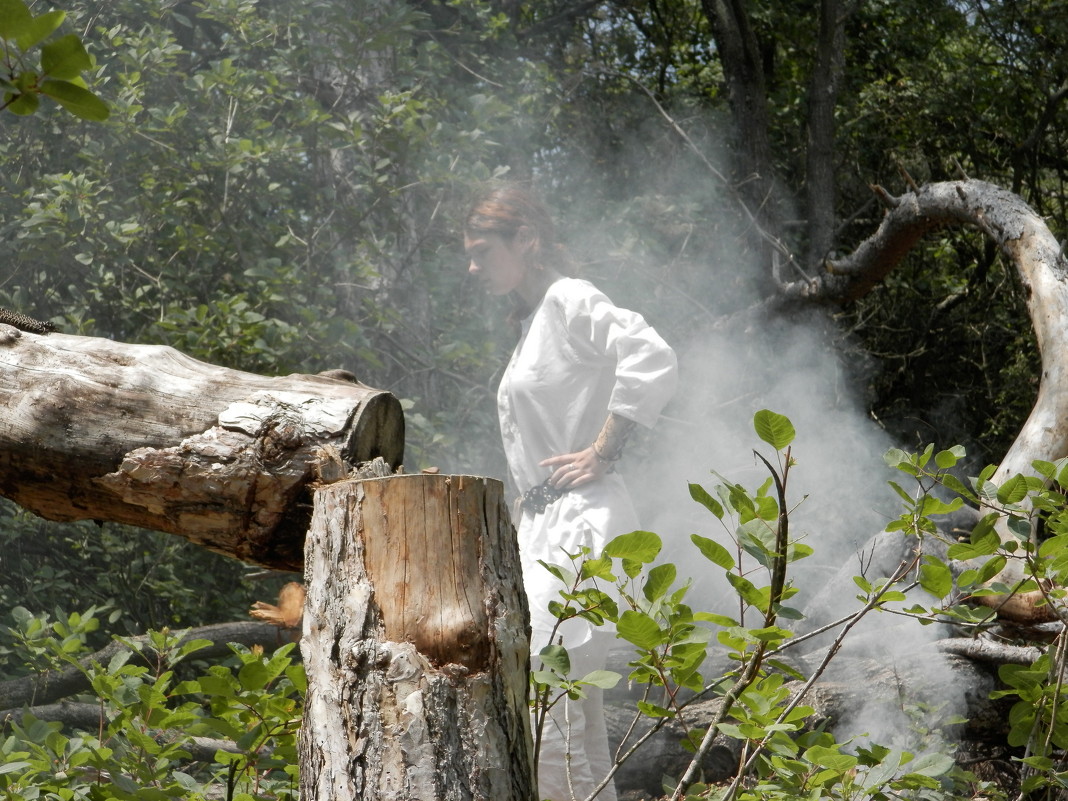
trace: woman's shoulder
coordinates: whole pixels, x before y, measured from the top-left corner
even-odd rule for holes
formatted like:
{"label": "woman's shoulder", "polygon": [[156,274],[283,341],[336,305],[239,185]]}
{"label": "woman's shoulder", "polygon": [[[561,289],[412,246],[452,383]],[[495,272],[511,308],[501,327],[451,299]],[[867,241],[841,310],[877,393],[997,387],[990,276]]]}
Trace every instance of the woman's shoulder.
{"label": "woman's shoulder", "polygon": [[546,294],[546,299],[566,309],[587,306],[593,301],[607,301],[607,297],[588,280],[571,277],[563,277],[556,280],[549,288]]}

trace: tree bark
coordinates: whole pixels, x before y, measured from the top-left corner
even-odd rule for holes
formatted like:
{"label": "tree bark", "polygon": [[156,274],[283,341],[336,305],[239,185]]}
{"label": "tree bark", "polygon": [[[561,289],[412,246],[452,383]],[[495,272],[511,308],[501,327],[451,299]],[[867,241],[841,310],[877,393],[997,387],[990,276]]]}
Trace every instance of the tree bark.
{"label": "tree bark", "polygon": [[532,801],[535,797],[527,699],[529,632],[526,600],[521,588],[518,548],[499,481],[468,476],[402,475],[337,483],[318,490],[306,548],[306,599],[302,643],[308,686],[300,743],[302,797],[311,801],[445,800]]}
{"label": "tree bark", "polygon": [[0,494],[49,520],[100,519],[174,533],[228,556],[278,569],[301,570],[304,538],[311,512],[309,484],[315,480],[317,467],[338,457],[352,464],[380,456],[396,468],[403,456],[403,415],[398,401],[389,394],[351,381],[308,375],[265,377],[200,362],[167,347],[124,344],[100,338],[28,333],[0,323]]}
{"label": "tree bark", "polygon": [[1019,196],[991,184],[973,180],[928,184],[899,198],[885,197],[891,207],[878,230],[846,258],[825,263],[826,272],[812,281],[783,284],[782,297],[840,304],[863,296],[884,279],[923,235],[945,225],[970,225],[978,227],[1014,262],[1027,296],[1027,304],[1042,362],[1041,384],[1035,406],[992,480],[999,483],[1019,473],[1032,474],[1031,462],[1036,459],[1054,461],[1068,454],[1068,360],[1063,356],[1068,328],[1068,262],[1060,245],[1042,219]]}
{"label": "tree bark", "polygon": [[807,123],[806,180],[807,235],[808,239],[806,265],[816,265],[824,260],[833,246],[836,217],[835,144],[835,112],[844,59],[845,23],[849,13],[841,0],[821,0],[820,5],[816,58],[807,93],[808,106]]}

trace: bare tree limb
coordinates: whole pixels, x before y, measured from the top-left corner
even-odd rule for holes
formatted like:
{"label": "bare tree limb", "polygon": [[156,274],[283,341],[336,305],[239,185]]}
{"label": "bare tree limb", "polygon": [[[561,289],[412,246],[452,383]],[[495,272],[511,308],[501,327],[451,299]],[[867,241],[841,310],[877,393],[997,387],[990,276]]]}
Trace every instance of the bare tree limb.
{"label": "bare tree limb", "polygon": [[950,638],[937,641],[936,647],[944,653],[965,657],[974,661],[1000,665],[1005,664],[1032,665],[1042,654],[1044,649],[1033,646],[1019,646],[982,639]]}

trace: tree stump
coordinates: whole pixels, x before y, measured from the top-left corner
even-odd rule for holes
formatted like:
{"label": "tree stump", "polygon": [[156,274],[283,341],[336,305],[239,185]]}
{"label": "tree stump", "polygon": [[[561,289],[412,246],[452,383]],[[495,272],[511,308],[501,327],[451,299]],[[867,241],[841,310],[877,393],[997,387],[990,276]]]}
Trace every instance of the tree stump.
{"label": "tree stump", "polygon": [[399,475],[383,478],[342,481],[317,490],[305,555],[306,598],[302,646],[308,684],[300,747],[302,797],[308,801],[533,801],[535,793],[527,695],[529,668],[529,619],[521,577],[518,547],[499,481],[469,476]]}

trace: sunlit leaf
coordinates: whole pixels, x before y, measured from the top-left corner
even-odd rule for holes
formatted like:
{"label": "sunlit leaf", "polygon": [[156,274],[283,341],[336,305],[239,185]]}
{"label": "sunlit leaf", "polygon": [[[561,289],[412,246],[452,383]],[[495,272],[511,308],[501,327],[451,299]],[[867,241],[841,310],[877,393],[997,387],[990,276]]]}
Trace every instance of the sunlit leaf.
{"label": "sunlit leaf", "polygon": [[654,620],[644,613],[634,610],[627,610],[620,615],[617,625],[617,631],[620,636],[638,647],[647,650],[651,650],[662,644],[665,636],[661,628]]}
{"label": "sunlit leaf", "polygon": [[676,580],[677,572],[675,564],[663,564],[653,568],[648,572],[643,591],[646,598],[651,601],[656,601],[667,593]]}
{"label": "sunlit leaf", "polygon": [[922,587],[937,598],[944,598],[952,590],[953,584],[952,573],[947,565],[934,557],[928,556],[920,568],[919,581]]}
{"label": "sunlit leaf", "polygon": [[[66,17],[66,12],[61,10],[52,10],[39,15],[33,18],[16,38],[17,45],[24,51],[30,49],[42,41],[55,31]],[[0,8],[0,16],[4,9]]]}
{"label": "sunlit leaf", "polygon": [[718,519],[722,519],[724,515],[724,511],[722,505],[705,490],[701,485],[694,483],[689,483],[689,491],[691,498],[701,504],[707,509]]}
{"label": "sunlit leaf", "polygon": [[605,689],[610,689],[616,686],[621,678],[620,674],[612,671],[604,670],[596,670],[582,677],[578,682]]}
{"label": "sunlit leaf", "polygon": [[957,445],[950,449],[937,452],[934,457],[936,465],[941,469],[947,469],[955,466],[961,458],[965,456],[966,452],[963,446]]}
{"label": "sunlit leaf", "polygon": [[691,535],[691,540],[698,548],[705,557],[718,566],[726,570],[730,570],[734,568],[735,564],[734,556],[723,546],[711,539],[695,535]]}
{"label": "sunlit leaf", "polygon": [[644,531],[635,531],[615,537],[606,545],[603,552],[604,556],[626,559],[647,564],[653,561],[660,553],[662,546],[662,540],[656,533]]}
{"label": "sunlit leaf", "polygon": [[783,450],[792,442],[796,435],[795,430],[790,420],[786,416],[764,409],[754,414],[754,427],[759,438],[777,450]]}
{"label": "sunlit leaf", "polygon": [[997,491],[996,496],[997,500],[1003,504],[1015,504],[1020,502],[1026,497],[1028,489],[1027,482],[1023,475],[1017,474],[1004,482]]}

